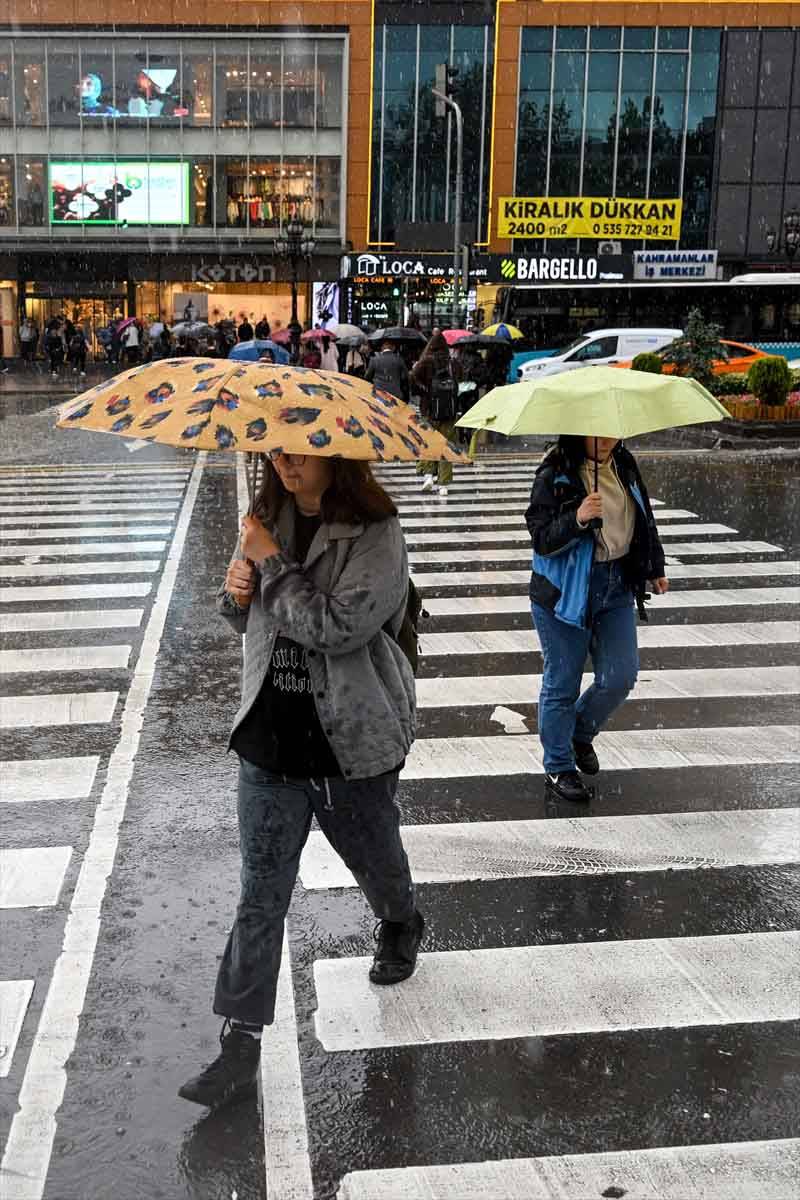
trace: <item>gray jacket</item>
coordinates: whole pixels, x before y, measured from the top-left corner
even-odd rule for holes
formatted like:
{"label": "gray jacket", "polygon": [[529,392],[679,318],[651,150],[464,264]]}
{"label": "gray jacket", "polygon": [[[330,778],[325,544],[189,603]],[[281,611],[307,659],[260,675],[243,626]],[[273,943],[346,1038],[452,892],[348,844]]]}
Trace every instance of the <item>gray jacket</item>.
{"label": "gray jacket", "polygon": [[241,705],[235,717],[231,736],[253,706],[266,677],[279,632],[309,649],[309,667],[318,716],[346,779],[370,778],[397,767],[404,759],[415,737],[415,692],[413,672],[401,648],[382,628],[387,623],[397,633],[405,611],[408,582],[407,551],[397,517],[366,525],[322,524],[301,567],[294,559],[294,500],[288,499],[281,510],[274,533],[282,552],[257,564],[258,581],[250,607],[243,611],[223,588],[218,591],[217,608],[238,634],[246,634]]}

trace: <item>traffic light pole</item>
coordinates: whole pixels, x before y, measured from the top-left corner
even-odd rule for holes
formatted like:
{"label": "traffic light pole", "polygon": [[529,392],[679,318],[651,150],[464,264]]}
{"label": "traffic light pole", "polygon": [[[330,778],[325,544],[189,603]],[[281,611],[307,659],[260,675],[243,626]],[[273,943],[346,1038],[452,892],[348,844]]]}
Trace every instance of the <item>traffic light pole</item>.
{"label": "traffic light pole", "polygon": [[[463,193],[463,119],[461,109],[458,103],[445,93],[435,88],[431,90],[434,96],[452,110],[456,125],[456,173],[454,215],[453,291],[452,314],[453,328],[459,328],[459,276],[461,249],[461,236]],[[465,294],[468,289],[468,279],[464,279]]]}

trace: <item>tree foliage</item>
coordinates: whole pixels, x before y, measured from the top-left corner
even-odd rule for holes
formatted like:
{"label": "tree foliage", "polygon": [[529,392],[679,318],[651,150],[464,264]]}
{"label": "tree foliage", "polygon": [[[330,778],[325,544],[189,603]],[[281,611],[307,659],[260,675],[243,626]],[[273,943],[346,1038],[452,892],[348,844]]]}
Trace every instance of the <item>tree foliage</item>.
{"label": "tree foliage", "polygon": [[720,341],[721,327],[715,323],[707,321],[699,308],[692,308],[688,315],[684,335],[669,345],[663,353],[662,357],[664,362],[673,365],[677,374],[693,378],[708,387],[714,379],[713,370],[714,361],[725,356],[725,351]]}

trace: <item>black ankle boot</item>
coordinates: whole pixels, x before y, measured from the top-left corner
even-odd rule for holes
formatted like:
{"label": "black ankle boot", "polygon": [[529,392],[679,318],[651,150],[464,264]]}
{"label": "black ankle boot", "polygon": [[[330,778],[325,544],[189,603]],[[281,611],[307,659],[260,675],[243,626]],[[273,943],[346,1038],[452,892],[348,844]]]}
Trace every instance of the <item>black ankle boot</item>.
{"label": "black ankle boot", "polygon": [[573,746],[577,769],[581,772],[588,775],[594,775],[598,773],[600,769],[598,758],[591,742],[582,742],[574,739]]}
{"label": "black ankle boot", "polygon": [[582,781],[577,771],[572,770],[554,774],[545,774],[546,787],[550,793],[559,799],[572,802],[587,803],[592,799],[592,793]]}
{"label": "black ankle boot", "polygon": [[374,934],[377,946],[369,976],[370,981],[377,984],[395,984],[411,976],[415,968],[420,944],[425,925],[424,919],[419,912],[415,912],[414,917],[408,922],[404,923],[381,920],[376,926]]}
{"label": "black ankle boot", "polygon": [[226,1019],[220,1035],[221,1054],[199,1074],[186,1082],[178,1091],[179,1097],[213,1109],[232,1102],[247,1093],[253,1093],[256,1087],[260,1060],[260,1040],[231,1026]]}

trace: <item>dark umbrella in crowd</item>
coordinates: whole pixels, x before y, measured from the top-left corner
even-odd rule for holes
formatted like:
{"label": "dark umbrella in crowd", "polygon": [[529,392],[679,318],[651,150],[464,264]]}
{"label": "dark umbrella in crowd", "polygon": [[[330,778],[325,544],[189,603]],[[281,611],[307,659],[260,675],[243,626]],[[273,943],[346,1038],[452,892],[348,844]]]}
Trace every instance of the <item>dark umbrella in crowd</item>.
{"label": "dark umbrella in crowd", "polygon": [[390,327],[377,330],[368,336],[369,343],[377,343],[390,342],[424,344],[428,341],[426,337],[418,330],[406,327]]}

